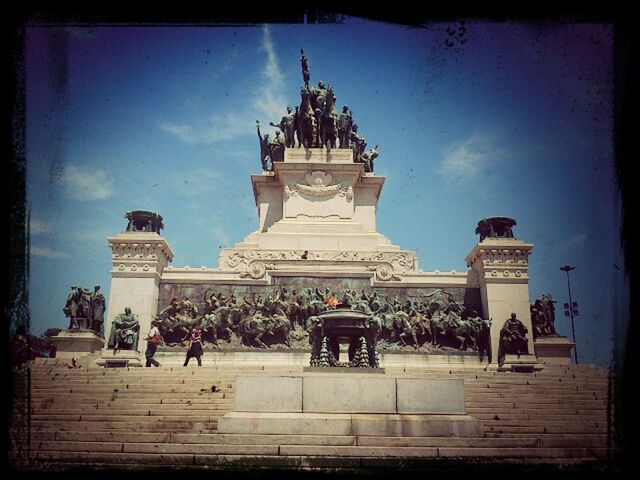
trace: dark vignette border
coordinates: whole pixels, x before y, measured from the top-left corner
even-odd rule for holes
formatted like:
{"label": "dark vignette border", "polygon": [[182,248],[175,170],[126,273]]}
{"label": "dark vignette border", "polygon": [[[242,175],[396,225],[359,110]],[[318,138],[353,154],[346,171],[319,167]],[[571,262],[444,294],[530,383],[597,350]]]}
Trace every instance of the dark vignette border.
{"label": "dark vignette border", "polygon": [[[3,206],[9,232],[3,236],[9,271],[9,288],[5,289],[3,297],[4,327],[1,331],[5,347],[3,367],[7,379],[6,418],[8,428],[15,394],[8,342],[10,332],[18,325],[29,327],[28,292],[29,259],[27,227],[25,141],[24,28],[25,24],[72,25],[109,24],[164,25],[178,24],[199,26],[221,24],[246,25],[265,23],[339,23],[348,15],[419,28],[429,21],[453,21],[472,18],[497,21],[568,22],[605,22],[614,24],[615,71],[614,130],[617,180],[622,210],[621,246],[624,253],[624,266],[630,294],[635,290],[638,267],[638,255],[633,247],[632,229],[638,217],[632,207],[633,186],[634,120],[637,104],[637,43],[635,19],[628,8],[609,5],[584,7],[579,10],[537,5],[533,8],[514,4],[492,10],[479,3],[472,7],[428,3],[420,12],[414,6],[402,8],[398,3],[374,6],[372,1],[364,8],[341,2],[325,1],[320,6],[311,2],[300,2],[292,6],[278,2],[259,5],[242,5],[244,12],[228,4],[206,4],[190,9],[172,9],[165,4],[116,6],[107,4],[84,4],[80,7],[17,4],[3,29],[5,74],[4,102],[6,106],[3,129],[6,162],[1,162],[3,167],[9,166],[4,176],[9,182]],[[634,404],[632,376],[636,373],[637,357],[634,347],[637,336],[630,306],[621,306],[618,319],[614,319],[614,351],[610,372],[610,425],[613,429],[612,446],[617,447],[609,462],[587,473],[620,474],[632,467],[638,441],[633,426],[637,424],[638,411]],[[523,473],[520,467],[457,462],[453,464],[425,467],[433,473],[448,473],[457,470],[478,473],[493,471],[511,476]],[[526,467],[529,473],[560,473],[545,467]],[[574,468],[561,473],[581,475],[588,472],[584,469]],[[303,476],[300,471],[290,478]],[[620,319],[629,317],[628,325]],[[424,478],[425,469],[421,469],[420,477]],[[2,437],[8,444],[9,434]],[[288,477],[278,471],[278,477]]]}

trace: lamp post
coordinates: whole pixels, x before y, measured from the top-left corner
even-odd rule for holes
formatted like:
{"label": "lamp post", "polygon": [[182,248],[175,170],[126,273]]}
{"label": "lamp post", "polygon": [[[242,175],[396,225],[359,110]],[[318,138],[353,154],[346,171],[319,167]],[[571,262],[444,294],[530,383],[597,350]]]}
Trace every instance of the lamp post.
{"label": "lamp post", "polygon": [[578,303],[572,301],[569,272],[575,269],[575,266],[566,265],[561,267],[560,266],[560,270],[565,271],[567,275],[567,280],[569,296],[569,303],[564,303],[564,312],[565,316],[570,316],[572,329],[574,348],[575,363],[578,364],[577,349],[576,339],[575,334],[574,317],[579,315],[578,307]]}

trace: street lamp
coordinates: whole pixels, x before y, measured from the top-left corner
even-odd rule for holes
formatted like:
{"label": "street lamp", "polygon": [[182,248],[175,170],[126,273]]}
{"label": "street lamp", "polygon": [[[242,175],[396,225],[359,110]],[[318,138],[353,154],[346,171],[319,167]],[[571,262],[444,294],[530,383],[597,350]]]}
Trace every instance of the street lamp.
{"label": "street lamp", "polygon": [[564,312],[565,316],[570,316],[572,329],[574,347],[575,363],[578,364],[577,349],[576,339],[575,334],[574,317],[579,315],[578,307],[578,303],[572,301],[569,272],[575,269],[575,266],[566,265],[560,268],[560,270],[565,271],[567,275],[567,279],[569,296],[569,303],[564,303]]}

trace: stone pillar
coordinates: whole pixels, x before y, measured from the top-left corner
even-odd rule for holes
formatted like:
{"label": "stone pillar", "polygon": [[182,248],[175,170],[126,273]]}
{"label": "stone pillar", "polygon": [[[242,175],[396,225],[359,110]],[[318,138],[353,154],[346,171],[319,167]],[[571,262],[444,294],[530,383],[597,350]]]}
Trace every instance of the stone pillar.
{"label": "stone pillar", "polygon": [[491,345],[491,363],[497,365],[500,331],[512,312],[527,327],[528,350],[529,354],[534,354],[533,331],[531,321],[528,282],[528,257],[531,252],[533,245],[514,238],[501,238],[489,237],[479,242],[464,259],[467,265],[477,277],[480,288],[482,301],[484,318],[491,319],[490,337]]}
{"label": "stone pillar", "polygon": [[137,349],[142,352],[147,347],[143,340],[150,329],[150,322],[156,316],[159,291],[159,285],[163,270],[172,259],[174,255],[169,245],[164,238],[157,233],[153,232],[128,231],[107,239],[112,252],[112,277],[105,328],[105,349],[107,349],[113,320],[119,314],[124,312],[125,307],[129,306],[140,322],[140,337]]}

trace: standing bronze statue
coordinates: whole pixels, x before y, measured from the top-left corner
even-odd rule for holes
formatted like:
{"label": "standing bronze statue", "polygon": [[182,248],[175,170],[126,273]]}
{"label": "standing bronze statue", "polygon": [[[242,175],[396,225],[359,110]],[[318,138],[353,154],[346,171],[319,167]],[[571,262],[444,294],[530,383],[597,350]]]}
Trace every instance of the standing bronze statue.
{"label": "standing bronze statue", "polygon": [[270,149],[272,162],[272,170],[273,168],[273,162],[284,162],[284,156],[285,142],[280,135],[280,131],[276,129],[276,135],[270,145]]}
{"label": "standing bronze statue", "polygon": [[347,105],[344,105],[341,113],[338,118],[338,128],[339,142],[340,148],[349,148],[350,144],[350,139],[352,130],[353,122],[352,117],[352,113]]}
{"label": "standing bronze statue", "polygon": [[277,124],[270,122],[271,126],[279,128],[283,132],[284,136],[284,143],[287,148],[293,148],[295,145],[295,137],[294,139],[295,125],[296,117],[291,106],[287,106],[287,112],[282,118],[279,124]]}
{"label": "standing bronze statue", "polygon": [[262,137],[260,130],[260,125],[258,120],[256,120],[257,134],[259,139],[260,145],[260,155],[261,165],[264,172],[270,170],[268,166],[267,159],[268,157],[272,162],[271,153],[271,145],[269,141],[269,134],[265,134]]}
{"label": "standing bronze statue", "polygon": [[354,162],[358,163],[363,161],[362,156],[366,147],[366,142],[363,136],[358,133],[358,124],[353,124],[351,135],[351,146],[353,153]]}
{"label": "standing bronze statue", "polygon": [[82,330],[90,329],[99,335],[103,335],[103,328],[105,305],[105,300],[103,294],[99,291],[100,287],[95,285],[93,292],[78,285],[73,285],[69,294],[63,311],[69,319],[69,329],[77,330],[84,329]]}
{"label": "standing bronze statue", "polygon": [[361,158],[364,164],[364,168],[365,172],[372,173],[374,172],[374,167],[373,160],[379,156],[378,150],[377,152],[378,144],[375,147],[366,152],[362,153]]}
{"label": "standing bronze statue", "polygon": [[78,285],[72,285],[71,290],[69,294],[63,311],[68,318],[69,316],[69,324],[68,329],[80,329],[77,321],[77,308],[78,304],[77,297],[77,293]]}
{"label": "standing bronze statue", "polygon": [[301,56],[300,60],[302,71],[304,85],[308,88],[309,87],[310,75],[309,69],[308,62],[307,58],[305,57],[303,49],[301,49]]}
{"label": "standing bronze statue", "polygon": [[104,295],[100,291],[100,286],[95,286],[94,291],[91,296],[91,329],[97,333],[102,336],[104,335],[103,329],[104,323],[104,315],[106,304]]}

